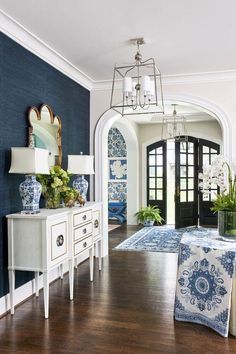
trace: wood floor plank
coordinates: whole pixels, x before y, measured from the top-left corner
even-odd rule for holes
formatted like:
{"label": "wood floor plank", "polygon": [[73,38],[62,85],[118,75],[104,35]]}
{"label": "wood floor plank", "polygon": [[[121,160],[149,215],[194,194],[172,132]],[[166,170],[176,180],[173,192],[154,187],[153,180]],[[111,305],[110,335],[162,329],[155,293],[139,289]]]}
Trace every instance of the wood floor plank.
{"label": "wood floor plank", "polygon": [[103,270],[99,273],[97,259],[95,263],[94,283],[89,282],[89,261],[84,262],[75,272],[74,302],[69,300],[68,274],[62,280],[58,280],[50,286],[50,316],[48,320],[44,320],[43,299],[43,294],[41,290],[39,299],[32,297],[24,303],[17,307],[14,316],[8,315],[0,319],[0,353],[14,353],[23,354],[27,353],[64,354],[121,354],[139,354],[164,353],[187,354],[236,353],[236,339],[231,336],[226,339],[209,329],[200,325],[173,321],[173,311],[176,276],[177,255],[165,253],[114,251],[113,248],[123,240],[137,231],[137,227],[127,227],[123,226],[109,232],[110,254],[103,262]]}

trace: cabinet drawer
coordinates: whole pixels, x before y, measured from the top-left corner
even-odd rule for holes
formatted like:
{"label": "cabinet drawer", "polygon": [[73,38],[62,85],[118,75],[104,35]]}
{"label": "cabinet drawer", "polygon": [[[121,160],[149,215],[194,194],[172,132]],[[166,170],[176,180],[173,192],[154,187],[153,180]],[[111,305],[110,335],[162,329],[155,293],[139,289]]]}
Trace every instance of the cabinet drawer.
{"label": "cabinet drawer", "polygon": [[76,241],[81,238],[86,236],[92,233],[92,223],[90,223],[92,222],[88,223],[74,230],[74,241]]}
{"label": "cabinet drawer", "polygon": [[100,211],[98,210],[93,212],[93,236],[96,237],[99,235],[100,235]]}
{"label": "cabinet drawer", "polygon": [[90,236],[80,241],[75,244],[74,245],[74,256],[78,254],[84,250],[92,246],[92,236]]}
{"label": "cabinet drawer", "polygon": [[51,261],[53,261],[66,254],[67,252],[67,221],[63,221],[51,226],[51,253]]}
{"label": "cabinet drawer", "polygon": [[83,212],[82,212],[75,214],[74,213],[73,223],[74,227],[86,222],[92,220],[92,210],[88,210]]}

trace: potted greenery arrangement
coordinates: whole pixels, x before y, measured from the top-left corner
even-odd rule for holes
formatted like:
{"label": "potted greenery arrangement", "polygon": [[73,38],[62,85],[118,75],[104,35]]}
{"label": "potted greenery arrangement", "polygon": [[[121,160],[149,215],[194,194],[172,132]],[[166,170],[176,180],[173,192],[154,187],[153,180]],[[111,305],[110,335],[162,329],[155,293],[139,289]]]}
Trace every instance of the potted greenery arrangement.
{"label": "potted greenery arrangement", "polygon": [[153,226],[155,221],[157,223],[161,223],[163,220],[163,219],[160,214],[160,209],[156,206],[150,206],[150,205],[146,207],[142,207],[135,215],[137,218],[137,220],[138,222],[143,224],[143,226]]}
{"label": "potted greenery arrangement", "polygon": [[72,207],[79,198],[79,192],[73,188],[69,187],[68,184],[70,179],[70,175],[64,170],[59,166],[54,166],[50,168],[50,175],[45,175],[37,174],[37,180],[41,183],[42,187],[42,194],[45,199],[45,208],[58,208],[62,206],[62,202],[65,206]]}
{"label": "potted greenery arrangement", "polygon": [[232,236],[236,236],[236,178],[235,171],[226,159],[222,155],[218,155],[211,165],[205,166],[204,165],[203,172],[199,174],[199,179],[202,181],[198,184],[203,194],[211,194],[211,184],[219,186],[219,191],[216,195],[211,210],[218,213],[218,229],[220,235]]}

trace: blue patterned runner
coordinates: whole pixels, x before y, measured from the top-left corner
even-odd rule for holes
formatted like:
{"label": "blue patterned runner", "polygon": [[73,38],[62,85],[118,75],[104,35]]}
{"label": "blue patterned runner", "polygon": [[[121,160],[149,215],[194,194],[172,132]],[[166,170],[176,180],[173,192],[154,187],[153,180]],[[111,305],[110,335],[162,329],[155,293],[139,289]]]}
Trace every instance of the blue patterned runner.
{"label": "blue patterned runner", "polygon": [[197,231],[207,234],[211,232],[212,229],[208,229],[192,227],[188,228],[175,229],[169,226],[155,226],[153,227],[145,227],[140,230],[117,246],[116,245],[115,250],[140,251],[163,252],[178,253],[179,248],[179,244],[182,236],[186,231],[193,233]]}

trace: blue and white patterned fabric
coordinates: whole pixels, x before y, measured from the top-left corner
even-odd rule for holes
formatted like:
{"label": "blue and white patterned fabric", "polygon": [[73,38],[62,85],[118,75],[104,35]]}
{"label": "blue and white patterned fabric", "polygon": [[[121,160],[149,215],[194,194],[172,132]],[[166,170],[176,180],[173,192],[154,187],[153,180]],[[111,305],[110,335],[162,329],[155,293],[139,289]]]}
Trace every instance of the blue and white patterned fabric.
{"label": "blue and white patterned fabric", "polygon": [[217,232],[212,232],[206,236],[203,232],[195,231],[197,232],[187,233],[183,234],[180,244],[178,262],[178,269],[176,289],[175,307],[174,312],[176,320],[192,322],[206,325],[225,337],[228,337],[231,300],[231,296],[235,267],[236,242],[219,236]]}

